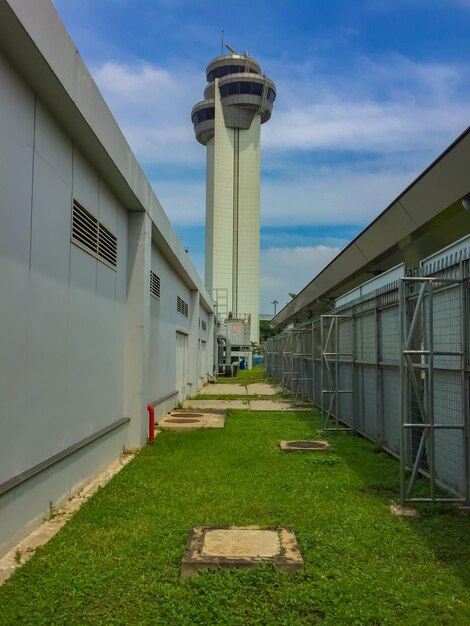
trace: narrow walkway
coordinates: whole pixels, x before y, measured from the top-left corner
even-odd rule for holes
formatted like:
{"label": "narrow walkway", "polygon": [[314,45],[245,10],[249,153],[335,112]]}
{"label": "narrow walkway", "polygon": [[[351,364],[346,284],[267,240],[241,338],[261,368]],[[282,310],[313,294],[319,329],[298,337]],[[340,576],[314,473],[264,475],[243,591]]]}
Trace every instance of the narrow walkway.
{"label": "narrow walkway", "polygon": [[259,411],[311,411],[312,407],[294,407],[290,401],[285,399],[280,387],[267,383],[252,383],[239,381],[239,383],[210,384],[203,387],[195,398],[183,401],[183,408],[203,410],[216,409],[231,409]]}

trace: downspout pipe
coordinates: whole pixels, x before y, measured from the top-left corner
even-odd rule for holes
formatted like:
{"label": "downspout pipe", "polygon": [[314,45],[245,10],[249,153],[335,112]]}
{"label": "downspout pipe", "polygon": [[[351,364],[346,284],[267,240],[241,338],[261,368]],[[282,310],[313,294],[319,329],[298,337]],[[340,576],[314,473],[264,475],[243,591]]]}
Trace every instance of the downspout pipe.
{"label": "downspout pipe", "polygon": [[149,443],[153,444],[154,440],[155,422],[155,413],[153,405],[149,404],[148,403],[147,407],[149,414],[149,428],[148,439]]}

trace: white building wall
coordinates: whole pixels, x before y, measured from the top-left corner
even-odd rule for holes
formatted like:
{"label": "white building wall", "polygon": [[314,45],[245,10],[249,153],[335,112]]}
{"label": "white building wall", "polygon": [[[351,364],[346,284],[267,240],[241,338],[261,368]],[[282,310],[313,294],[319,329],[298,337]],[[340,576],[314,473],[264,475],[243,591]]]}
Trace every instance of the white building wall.
{"label": "white building wall", "polygon": [[[123,372],[122,343],[127,276],[126,257],[126,213],[75,149],[71,142],[45,108],[2,58],[0,62],[0,220],[0,282],[3,295],[0,308],[0,327],[2,331],[2,349],[0,353],[0,411],[2,434],[0,438],[0,484],[8,480],[116,421],[122,417],[122,390]],[[60,463],[37,479],[9,492],[2,499],[2,530],[0,534],[0,553],[49,512],[49,502],[59,503],[117,457],[127,440],[126,427],[121,427],[74,458]],[[72,199],[75,195],[118,236],[119,260],[117,273],[70,243]]]}
{"label": "white building wall", "polygon": [[149,381],[148,402],[155,404],[156,416],[160,417],[184,398],[178,398],[176,384],[176,332],[188,336],[190,328],[190,320],[177,311],[177,297],[182,298],[190,306],[191,291],[175,273],[170,264],[158,250],[156,245],[152,245],[152,270],[160,279],[160,290],[161,294],[159,300],[151,295],[150,302],[150,324]]}
{"label": "white building wall", "polygon": [[[0,327],[1,339],[0,362],[0,554],[6,551],[49,514],[50,503],[57,507],[120,455],[124,447],[137,448],[144,444],[148,433],[147,404],[175,389],[176,331],[189,336],[190,389],[197,389],[200,333],[198,323],[203,301],[195,284],[199,280],[154,195],[147,194],[148,210],[129,211],[119,199],[122,189],[130,196],[134,192],[119,179],[116,189],[108,184],[41,100],[0,53]],[[118,238],[117,272],[71,242],[72,199],[77,200]],[[158,305],[149,294],[150,267],[161,276],[162,298]],[[65,457],[23,481],[20,476],[82,442]],[[207,368],[211,371],[213,314],[206,312],[208,332]],[[176,312],[177,294],[190,305],[189,320]],[[166,259],[151,242],[158,225],[161,246],[169,251]],[[132,179],[140,189],[145,187],[144,177],[136,174]],[[122,138],[116,136],[109,144],[121,146]],[[86,439],[104,430],[100,437],[89,443]],[[172,397],[168,409],[176,404]]]}

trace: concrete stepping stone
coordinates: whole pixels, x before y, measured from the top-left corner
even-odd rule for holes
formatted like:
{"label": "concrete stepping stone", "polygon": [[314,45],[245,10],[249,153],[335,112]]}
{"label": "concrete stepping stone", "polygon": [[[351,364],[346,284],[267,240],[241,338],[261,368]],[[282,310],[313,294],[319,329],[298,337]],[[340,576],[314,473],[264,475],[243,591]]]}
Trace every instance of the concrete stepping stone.
{"label": "concrete stepping stone", "polygon": [[206,395],[247,395],[247,390],[245,385],[233,384],[210,384],[200,389],[198,393]]}
{"label": "concrete stepping stone", "polygon": [[287,527],[273,528],[267,528],[259,526],[194,526],[190,531],[182,562],[181,573],[182,577],[195,576],[201,571],[209,569],[228,568],[234,569],[252,567],[262,562],[272,563],[279,571],[287,573],[302,572],[305,567],[293,529]]}
{"label": "concrete stepping stone", "polygon": [[204,400],[187,400],[183,402],[183,409],[207,410],[216,409],[216,410],[238,409],[249,409],[249,405],[247,400],[220,400],[214,397],[214,399]]}
{"label": "concrete stepping stone", "polygon": [[301,408],[293,406],[291,402],[284,401],[277,402],[273,400],[250,400],[249,404],[249,408],[254,411],[302,411],[312,411],[312,408]]}
{"label": "concrete stepping stone", "polygon": [[201,400],[195,399],[183,401],[183,409],[188,410],[234,409],[241,410],[264,411],[284,411],[311,412],[313,408],[295,407],[289,402],[277,402],[273,400],[256,400],[247,398],[234,400],[221,400],[214,396],[214,399],[207,399]]}
{"label": "concrete stepping stone", "polygon": [[262,383],[255,383],[251,384],[248,384],[246,388],[248,395],[260,395],[267,396],[274,395],[281,392],[280,388],[274,386],[270,384]]}

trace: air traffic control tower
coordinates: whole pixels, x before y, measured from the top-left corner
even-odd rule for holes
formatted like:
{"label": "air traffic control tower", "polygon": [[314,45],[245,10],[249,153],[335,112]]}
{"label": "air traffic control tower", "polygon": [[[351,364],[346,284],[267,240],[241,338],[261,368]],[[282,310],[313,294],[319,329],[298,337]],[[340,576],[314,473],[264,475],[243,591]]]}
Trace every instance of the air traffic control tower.
{"label": "air traffic control tower", "polygon": [[206,74],[208,83],[204,92],[204,99],[192,108],[192,120],[197,141],[207,147],[206,194],[206,226],[205,281],[206,287],[218,303],[220,317],[231,315],[235,318],[251,315],[251,341],[259,341],[259,269],[260,247],[260,125],[270,119],[276,94],[275,85],[267,76],[262,74],[259,64],[247,54],[241,55],[235,53],[216,57],[207,66]]}

